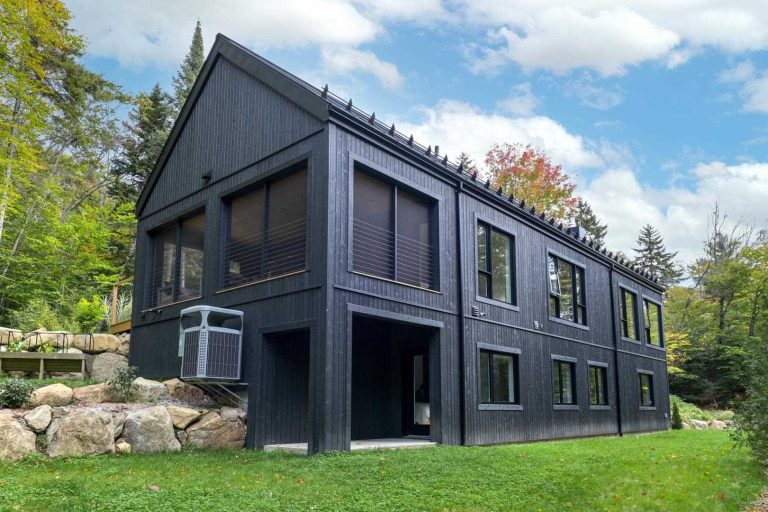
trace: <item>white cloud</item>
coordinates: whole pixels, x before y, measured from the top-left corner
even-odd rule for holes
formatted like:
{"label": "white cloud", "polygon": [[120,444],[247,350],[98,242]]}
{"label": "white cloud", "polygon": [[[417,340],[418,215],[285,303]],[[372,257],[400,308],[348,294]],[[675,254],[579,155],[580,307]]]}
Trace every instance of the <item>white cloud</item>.
{"label": "white cloud", "polygon": [[527,82],[519,84],[515,85],[512,89],[512,94],[498,103],[498,107],[506,112],[520,116],[527,116],[532,114],[540,100],[533,94],[531,84]]}
{"label": "white cloud", "polygon": [[381,60],[373,53],[369,51],[362,51],[350,48],[341,47],[332,49],[324,48],[321,53],[324,70],[331,74],[343,75],[353,71],[359,71],[373,75],[385,88],[396,89],[402,85],[404,79],[394,64]]}
{"label": "white cloud", "polygon": [[622,103],[624,99],[623,93],[618,85],[614,85],[610,87],[603,87],[595,84],[595,80],[590,75],[586,73],[578,79],[568,81],[564,87],[564,93],[568,96],[572,96],[578,98],[583,105],[599,110],[608,110]]}
{"label": "white cloud", "polygon": [[745,61],[721,72],[718,78],[719,81],[726,84],[735,84],[740,87],[739,96],[743,102],[741,108],[742,111],[749,112],[768,113],[768,70],[759,73],[751,61]]}

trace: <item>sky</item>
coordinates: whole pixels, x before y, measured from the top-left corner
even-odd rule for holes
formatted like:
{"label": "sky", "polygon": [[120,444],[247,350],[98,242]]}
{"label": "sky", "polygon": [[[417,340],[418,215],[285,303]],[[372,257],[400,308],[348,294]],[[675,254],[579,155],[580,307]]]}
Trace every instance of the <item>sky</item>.
{"label": "sky", "polygon": [[425,145],[438,145],[451,158],[466,150],[480,164],[492,143],[530,143],[546,152],[577,184],[576,194],[585,199],[608,226],[607,247],[631,255],[639,229],[648,222],[661,231],[667,245],[686,264],[700,255],[715,203],[732,222],[768,228],[768,2],[752,0],[372,0],[65,0],[73,15],[72,26],[88,40],[84,63],[133,94],[147,90],[157,81],[169,91],[172,78],[189,47],[195,22],[200,19],[207,51],[220,32],[318,87],[328,84],[331,91],[396,127]]}

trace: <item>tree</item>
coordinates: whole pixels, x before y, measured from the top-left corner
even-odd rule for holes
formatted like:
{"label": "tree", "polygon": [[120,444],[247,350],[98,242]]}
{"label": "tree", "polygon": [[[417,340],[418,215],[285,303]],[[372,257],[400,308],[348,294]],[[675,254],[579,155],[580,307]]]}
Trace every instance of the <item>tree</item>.
{"label": "tree", "polygon": [[638,247],[633,250],[637,255],[633,262],[636,267],[641,271],[648,272],[659,279],[659,283],[665,287],[669,287],[675,284],[681,280],[683,276],[683,269],[674,261],[678,252],[671,252],[667,251],[661,235],[652,225],[648,224],[641,229],[636,242]]}
{"label": "tree", "polygon": [[478,171],[478,169],[474,161],[467,152],[461,152],[457,160],[457,165],[461,166],[466,172],[470,173]]}
{"label": "tree", "polygon": [[174,105],[176,116],[180,112],[204,63],[205,58],[204,53],[204,47],[200,21],[198,19],[194,32],[191,44],[187,53],[176,75],[173,79],[174,99]]}
{"label": "tree", "polygon": [[575,223],[586,230],[592,240],[600,246],[604,245],[604,239],[607,233],[607,225],[601,224],[591,207],[587,202],[580,198],[578,198],[575,210]]}
{"label": "tree", "polygon": [[556,218],[564,220],[571,216],[577,203],[573,195],[575,185],[571,182],[570,177],[563,172],[561,166],[553,164],[548,156],[530,145],[524,146],[518,143],[512,144],[493,145],[486,155],[485,163],[487,167],[488,177],[496,188],[500,186],[505,193],[509,194],[531,206],[535,206],[539,211],[543,210]]}

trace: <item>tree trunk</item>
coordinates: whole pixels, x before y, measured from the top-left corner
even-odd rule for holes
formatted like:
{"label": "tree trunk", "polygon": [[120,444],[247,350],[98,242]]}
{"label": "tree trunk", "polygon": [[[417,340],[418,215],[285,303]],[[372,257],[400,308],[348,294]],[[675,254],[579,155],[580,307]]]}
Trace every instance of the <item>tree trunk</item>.
{"label": "tree trunk", "polygon": [[[16,156],[17,150],[16,144],[10,142],[8,150],[8,162],[6,166],[3,184],[3,188],[2,199],[0,199],[0,242],[1,244],[3,234],[5,221],[9,204],[10,194],[10,190],[12,183],[12,162]],[[21,100],[17,98],[14,103],[14,108],[11,123],[13,127],[11,131],[11,141],[18,133],[17,123],[21,108]]]}

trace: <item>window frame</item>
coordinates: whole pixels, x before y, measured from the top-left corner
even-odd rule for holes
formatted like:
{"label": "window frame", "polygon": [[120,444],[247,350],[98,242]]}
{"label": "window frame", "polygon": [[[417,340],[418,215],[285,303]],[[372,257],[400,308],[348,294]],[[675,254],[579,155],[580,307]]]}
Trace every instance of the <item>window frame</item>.
{"label": "window frame", "polygon": [[[656,398],[655,393],[654,372],[640,369],[637,369],[638,381],[637,379],[638,387],[639,410],[656,410]],[[650,403],[643,403],[643,376],[648,378],[650,397]]]}
{"label": "window frame", "polygon": [[[606,363],[595,361],[587,361],[587,370],[588,392],[590,408],[592,410],[611,410],[611,404],[609,386],[609,379],[608,375],[609,365]],[[591,388],[592,384],[591,373],[593,368],[602,370],[601,372],[602,379],[602,383],[604,390],[604,401],[599,403],[594,404],[592,403]]]}
{"label": "window frame", "polygon": [[[557,355],[551,355],[550,362],[550,372],[551,394],[553,410],[579,410],[579,398],[577,392],[577,370],[578,362],[577,358]],[[572,402],[556,402],[555,399],[554,387],[555,365],[559,366],[565,364],[571,365],[570,378]],[[558,370],[558,376],[561,383],[560,394],[562,398],[562,373]]]}
{"label": "window frame", "polygon": [[[516,235],[512,232],[498,227],[493,223],[475,214],[474,219],[474,256],[476,273],[475,274],[475,288],[477,301],[517,311],[520,310],[518,301],[517,284],[517,252]],[[486,238],[486,253],[487,267],[491,266],[492,262],[489,256],[490,250],[490,241],[492,232],[495,232],[508,238],[510,242],[510,286],[512,301],[508,302],[490,297],[485,297],[480,294],[480,286],[479,273],[483,273],[489,275],[489,284],[492,288],[492,272],[480,269],[480,264],[477,245],[477,231],[482,223],[487,229]]]}
{"label": "window frame", "polygon": [[[619,287],[619,332],[621,340],[642,345],[640,321],[640,302],[643,300],[641,294],[636,290],[620,284]],[[628,293],[634,295],[634,308],[635,338],[625,335],[624,328],[626,310],[626,304],[624,300],[624,293]]]}
{"label": "window frame", "polygon": [[[481,343],[477,343],[476,356],[477,372],[478,410],[515,410],[519,411],[523,410],[521,392],[520,375],[519,371],[520,365],[521,349],[506,347],[491,344]],[[514,382],[516,402],[483,402],[481,395],[482,390],[481,359],[481,352],[486,352],[514,358]],[[493,376],[491,359],[489,359],[490,368],[489,379],[491,384]],[[491,396],[493,396],[492,389],[490,389]]]}
{"label": "window frame", "polygon": [[[586,266],[554,250],[546,248],[545,273],[547,293],[546,312],[549,320],[553,322],[559,323],[584,330],[589,330],[589,308],[586,281]],[[556,269],[559,270],[558,262],[561,261],[572,266],[571,279],[573,284],[572,296],[574,311],[574,320],[565,319],[559,316],[552,316],[550,309],[550,301],[555,300],[556,308],[556,313],[560,313],[560,304],[562,293],[553,293],[551,286],[551,282],[549,270],[549,259],[554,257],[556,264]],[[582,298],[578,298],[576,291],[576,277],[580,273]],[[578,322],[579,314],[579,308],[583,308],[584,323]]]}
{"label": "window frame", "polygon": [[[359,155],[349,152],[348,184],[347,255],[347,272],[354,274],[431,293],[442,294],[442,275],[440,271],[440,248],[442,244],[442,236],[440,226],[440,209],[443,203],[443,197],[398,175],[379,165]],[[394,279],[355,270],[354,265],[354,189],[355,185],[354,178],[356,172],[362,172],[375,179],[388,184],[396,190],[400,189],[407,193],[424,199],[431,203],[429,210],[430,233],[429,238],[432,249],[432,289],[397,280],[397,266],[394,272]],[[390,215],[396,220],[393,224],[396,234],[397,200]]]}
{"label": "window frame", "polygon": [[[662,303],[646,295],[642,295],[642,306],[643,328],[643,334],[645,345],[653,349],[666,351],[666,345],[664,335],[663,307]],[[658,345],[651,343],[648,334],[648,322],[645,304],[648,303],[655,305],[658,309],[657,317],[658,317],[657,333],[659,338],[659,343]]]}

